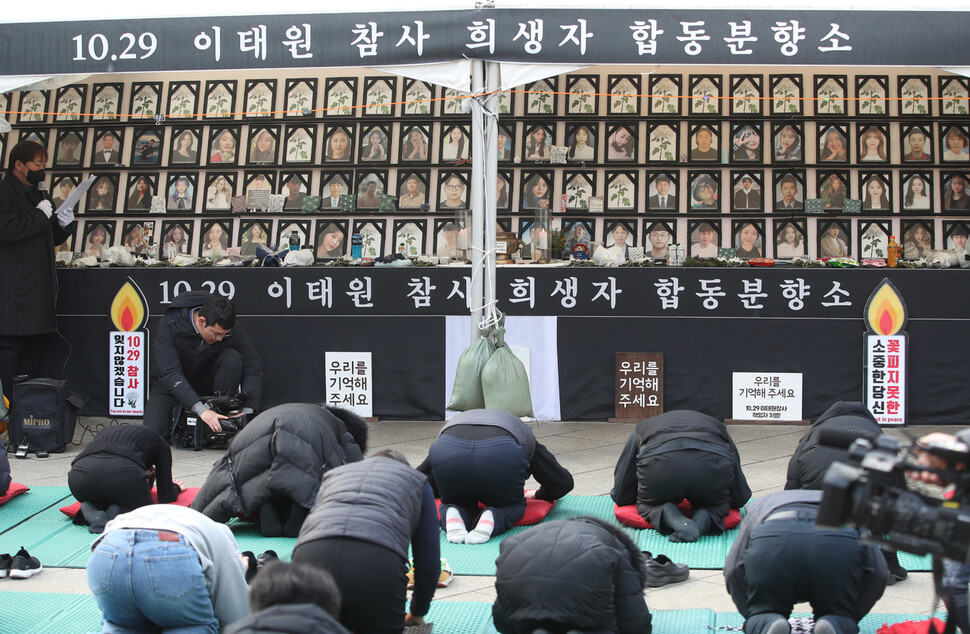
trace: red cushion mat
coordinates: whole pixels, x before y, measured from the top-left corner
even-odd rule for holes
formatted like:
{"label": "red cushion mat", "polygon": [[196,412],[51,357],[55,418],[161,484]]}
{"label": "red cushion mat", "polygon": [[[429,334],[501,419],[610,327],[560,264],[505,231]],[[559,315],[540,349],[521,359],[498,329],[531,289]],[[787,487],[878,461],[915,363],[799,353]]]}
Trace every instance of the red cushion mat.
{"label": "red cushion mat", "polygon": [[[652,525],[639,515],[636,504],[625,506],[615,506],[614,511],[615,516],[618,521],[623,524],[635,528],[653,528]],[[725,519],[724,529],[728,529],[736,527],[742,521],[739,509],[731,509]],[[690,503],[686,500],[684,500],[677,505],[687,518],[692,516],[692,509]]]}
{"label": "red cushion mat", "polygon": [[8,488],[7,493],[0,497],[0,506],[17,496],[28,491],[30,489],[25,485],[13,482],[12,481]]}
{"label": "red cushion mat", "polygon": [[[523,517],[514,525],[523,526],[533,525],[542,521],[549,513],[555,505],[555,501],[551,502],[533,498],[526,500],[526,509]],[[441,500],[436,498],[435,502],[436,506],[439,510],[439,520],[440,518],[440,510]],[[480,502],[480,508],[486,508]]]}
{"label": "red cushion mat", "polygon": [[[186,507],[190,506],[201,487],[190,487],[181,491],[176,500],[172,504]],[[79,511],[81,506],[81,502],[76,502],[72,504],[58,509],[69,517],[73,519]],[[157,490],[153,488],[151,492],[153,501],[157,504]]]}

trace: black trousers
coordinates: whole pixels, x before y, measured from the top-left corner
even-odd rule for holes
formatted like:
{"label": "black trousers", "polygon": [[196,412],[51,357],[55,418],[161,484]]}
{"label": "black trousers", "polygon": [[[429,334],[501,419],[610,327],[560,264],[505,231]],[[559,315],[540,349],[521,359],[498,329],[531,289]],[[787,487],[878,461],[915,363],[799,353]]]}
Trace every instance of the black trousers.
{"label": "black trousers", "polygon": [[637,505],[639,514],[663,534],[672,532],[661,523],[661,507],[666,503],[679,503],[685,498],[690,502],[694,512],[704,508],[712,516],[717,534],[722,532],[725,519],[730,509],[730,489],[733,479],[734,467],[730,459],[717,454],[699,450],[681,450],[651,456],[638,460],[638,484]]}
{"label": "black trousers", "polygon": [[[243,375],[243,361],[240,353],[235,348],[226,348],[219,353],[202,375],[190,379],[190,385],[200,397],[212,396],[217,392],[221,395],[234,394],[238,391]],[[173,412],[181,403],[160,381],[156,380],[150,384],[149,398],[145,410],[143,424],[151,428],[166,440],[170,439],[173,420]]]}
{"label": "black trousers", "polygon": [[292,556],[292,561],[313,565],[326,570],[333,575],[344,599],[339,622],[357,634],[401,634],[404,628],[407,577],[406,560],[390,549],[370,542],[349,538],[327,538],[297,544]]}
{"label": "black trousers", "polygon": [[479,501],[492,511],[495,523],[492,535],[496,536],[506,532],[524,515],[526,504],[523,487],[528,474],[528,464],[522,447],[510,435],[483,440],[467,440],[443,434],[430,446],[429,459],[441,499],[440,526],[446,531],[446,508],[453,506],[458,509],[467,530],[473,529],[482,510],[478,507]]}
{"label": "black trousers", "polygon": [[864,548],[854,530],[835,531],[819,529],[811,518],[766,521],[753,531],[750,543],[744,555],[749,613],[745,633],[760,634],[771,622],[757,617],[771,612],[788,617],[796,603],[809,601],[813,609],[815,620],[826,616],[841,634],[855,634],[858,630],[857,622],[871,610],[885,589],[886,577],[873,572],[865,573]]}
{"label": "black trousers", "polygon": [[108,453],[95,453],[76,459],[68,475],[68,484],[72,494],[79,502],[89,502],[103,510],[113,504],[120,505],[123,513],[152,503],[151,488],[147,479],[147,470],[128,458]]}
{"label": "black trousers", "polygon": [[0,335],[0,386],[10,401],[13,402],[13,377],[20,375],[27,375],[31,378],[46,378],[61,379],[67,356],[67,345],[56,332],[44,334],[22,336]]}

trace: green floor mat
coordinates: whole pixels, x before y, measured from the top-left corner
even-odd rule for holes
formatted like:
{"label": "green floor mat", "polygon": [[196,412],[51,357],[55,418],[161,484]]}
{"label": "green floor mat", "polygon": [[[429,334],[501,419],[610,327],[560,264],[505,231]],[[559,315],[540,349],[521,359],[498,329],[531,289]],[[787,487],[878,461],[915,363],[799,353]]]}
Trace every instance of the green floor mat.
{"label": "green floor mat", "polygon": [[273,538],[262,536],[255,524],[234,519],[228,523],[237,542],[240,552],[251,551],[257,555],[268,550],[274,550],[281,560],[290,561],[293,549],[296,543],[296,538],[287,538],[283,537]]}
{"label": "green floor mat", "polygon": [[444,634],[483,634],[490,631],[491,613],[492,604],[485,602],[433,601],[425,618],[428,623],[434,623],[433,632]]}
{"label": "green floor mat", "polygon": [[14,498],[0,507],[0,533],[4,532],[40,512],[52,506],[60,506],[60,503],[71,495],[68,487],[33,487],[26,492]]}
{"label": "green floor mat", "polygon": [[22,592],[5,593],[0,605],[0,634],[48,634],[54,632],[61,634],[71,634],[101,631],[101,614],[94,597],[90,595]]}

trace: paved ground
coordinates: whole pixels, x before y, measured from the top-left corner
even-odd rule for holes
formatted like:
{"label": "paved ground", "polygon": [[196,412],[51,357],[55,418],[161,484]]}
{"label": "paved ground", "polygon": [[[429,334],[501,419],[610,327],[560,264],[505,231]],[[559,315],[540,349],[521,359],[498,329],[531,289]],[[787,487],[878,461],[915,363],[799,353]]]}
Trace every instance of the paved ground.
{"label": "paved ground", "polygon": [[[632,429],[631,425],[594,422],[543,422],[534,424],[536,435],[573,474],[577,483],[573,493],[581,495],[608,495],[612,484],[613,469],[622,446]],[[788,459],[807,427],[772,425],[730,425],[729,430],[740,450],[744,472],[756,497],[783,488]],[[708,608],[720,613],[736,611],[724,587],[722,573],[718,570],[692,570],[688,582],[646,591],[647,603],[651,609]],[[14,480],[30,486],[66,486],[70,462],[97,429],[110,422],[106,419],[82,418],[75,439],[79,446],[70,446],[67,452],[41,460],[32,455],[24,460],[10,459]],[[371,425],[371,450],[391,447],[402,452],[415,466],[422,460],[441,426],[440,422],[414,422],[382,421]],[[932,611],[933,591],[930,573],[911,573],[908,579],[889,588],[873,612],[882,613],[928,614]],[[43,573],[26,580],[4,580],[0,585],[0,593],[21,591],[75,593],[89,593],[83,570],[47,568]],[[174,475],[190,486],[200,486],[220,452],[174,450]],[[449,587],[438,591],[435,600],[494,601],[494,577],[460,576]],[[907,431],[918,436],[935,430],[954,431],[946,428],[910,427]],[[0,552],[15,552],[21,545],[3,543],[0,538]],[[797,611],[810,611],[808,604],[796,607]]]}

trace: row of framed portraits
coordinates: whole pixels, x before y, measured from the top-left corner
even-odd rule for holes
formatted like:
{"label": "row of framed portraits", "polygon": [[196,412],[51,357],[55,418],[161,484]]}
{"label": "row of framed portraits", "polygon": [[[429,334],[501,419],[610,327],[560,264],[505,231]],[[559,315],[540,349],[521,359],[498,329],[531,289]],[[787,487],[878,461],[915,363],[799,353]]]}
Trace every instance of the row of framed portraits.
{"label": "row of framed portraits", "polygon": [[[759,74],[606,74],[577,73],[538,80],[499,95],[499,114],[536,116],[563,115],[658,116],[791,115],[847,116],[852,108],[858,116],[966,116],[970,107],[970,79],[954,75],[860,75],[787,73],[763,75]],[[18,110],[18,123],[120,120],[126,118],[230,119],[243,118],[340,117],[446,116],[462,114],[462,93],[419,80],[386,76],[362,76],[193,80],[155,81],[111,82],[65,86],[54,91],[36,90],[0,96],[0,111]]]}
{"label": "row of framed portraits", "polygon": [[[771,219],[692,219],[685,222],[660,218],[640,220],[572,217],[555,218],[553,225],[566,233],[565,255],[581,242],[589,248],[618,246],[629,259],[638,256],[664,258],[669,244],[685,243],[690,257],[713,257],[729,255],[744,258],[842,257],[887,258],[890,236],[899,236],[905,259],[919,259],[935,249],[956,249],[965,252],[970,222],[880,218],[845,219],[794,217]],[[121,244],[138,256],[157,252],[160,260],[169,260],[181,254],[215,257],[228,254],[255,255],[257,249],[289,244],[294,233],[302,248],[312,249],[317,260],[324,261],[348,256],[350,251],[348,236],[360,235],[363,257],[377,258],[394,252],[410,257],[432,254],[440,258],[464,258],[468,247],[468,232],[458,219],[400,218],[342,218],[312,219],[298,217],[273,219],[222,218],[190,219],[146,219],[124,220],[86,219],[70,239],[57,250],[105,258],[107,248]],[[544,224],[536,218],[498,218],[497,223],[502,231],[515,231],[525,244],[518,256],[527,259],[540,259],[537,237]]]}
{"label": "row of framed portraits", "polygon": [[[589,165],[623,163],[752,164],[970,164],[970,124],[940,122],[815,122],[754,120],[687,122],[616,122],[590,121],[531,121],[503,123],[497,127],[496,143],[499,163],[548,163]],[[167,126],[22,128],[19,133],[20,140],[33,140],[48,148],[54,168],[172,167],[205,166],[209,167],[299,165],[462,163],[471,158],[471,129],[468,123],[403,121],[394,123],[330,123],[174,125]]]}
{"label": "row of framed portraits", "polygon": [[[970,215],[970,171],[923,169],[881,170],[799,169],[777,170],[564,170],[499,170],[496,179],[496,209],[501,213],[532,213],[537,211],[638,214],[709,213],[713,212],[862,213],[867,215],[944,213]],[[371,170],[284,170],[131,172],[95,173],[80,212],[91,215],[162,213],[183,214],[258,211],[320,213],[370,212],[403,213],[450,213],[470,207],[471,172],[457,169]],[[63,203],[86,174],[53,172],[49,186],[55,204]]]}

